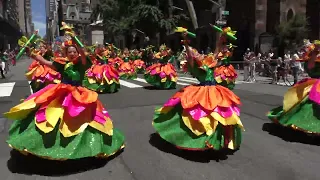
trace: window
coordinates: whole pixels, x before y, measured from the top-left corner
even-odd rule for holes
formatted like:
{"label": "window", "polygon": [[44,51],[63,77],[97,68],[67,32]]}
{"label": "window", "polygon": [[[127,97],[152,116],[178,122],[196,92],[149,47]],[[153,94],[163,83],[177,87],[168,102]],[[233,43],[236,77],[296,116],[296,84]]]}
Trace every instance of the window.
{"label": "window", "polygon": [[289,9],[287,13],[287,21],[288,21],[293,18],[294,14],[293,10],[291,9]]}

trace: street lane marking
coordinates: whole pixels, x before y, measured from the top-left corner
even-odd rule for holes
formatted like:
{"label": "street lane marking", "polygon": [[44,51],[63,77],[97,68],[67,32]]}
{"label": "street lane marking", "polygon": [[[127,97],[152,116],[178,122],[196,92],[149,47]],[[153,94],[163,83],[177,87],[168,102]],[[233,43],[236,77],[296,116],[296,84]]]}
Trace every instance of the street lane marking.
{"label": "street lane marking", "polygon": [[15,86],[15,82],[11,82],[13,83],[1,83],[0,86],[0,97],[7,97],[11,96],[14,86]]}
{"label": "street lane marking", "polygon": [[178,82],[179,80],[182,81],[194,83],[199,83],[199,81],[198,80],[194,78],[182,77],[178,77]]}
{"label": "street lane marking", "polygon": [[31,82],[32,81],[28,81],[29,87],[31,94],[33,94],[34,93],[30,84]]}
{"label": "street lane marking", "polygon": [[121,85],[131,88],[139,88],[144,87],[133,83],[132,83],[122,80],[120,80],[120,85]]}
{"label": "street lane marking", "polygon": [[145,79],[139,78],[133,79],[136,81],[142,82],[144,83],[147,83]]}
{"label": "street lane marking", "polygon": [[[144,82],[142,83],[147,83],[146,80],[145,80],[141,78],[137,78],[133,80],[141,82]],[[182,85],[191,85],[189,84],[179,82],[177,82],[177,84]],[[178,80],[179,80],[179,79],[178,78]]]}
{"label": "street lane marking", "polygon": [[[177,84],[183,86],[188,86],[192,84],[198,84],[199,82],[196,78],[186,77],[178,77],[178,79]],[[120,80],[120,84],[127,87],[132,88],[140,88],[144,86],[139,85],[129,82],[122,80]],[[148,84],[145,79],[141,78],[135,78],[137,79],[133,79],[133,81],[136,81]],[[236,84],[243,84],[248,83],[252,83],[254,82],[237,81],[236,80]]]}

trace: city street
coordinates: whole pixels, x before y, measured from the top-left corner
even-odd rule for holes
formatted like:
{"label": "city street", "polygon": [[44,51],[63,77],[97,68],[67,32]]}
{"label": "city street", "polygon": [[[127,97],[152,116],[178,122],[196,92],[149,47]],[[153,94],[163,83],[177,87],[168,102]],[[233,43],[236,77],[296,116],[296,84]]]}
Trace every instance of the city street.
{"label": "city street", "polygon": [[[136,80],[121,81],[121,88],[119,92],[114,94],[101,94],[100,99],[108,110],[116,128],[120,129],[126,135],[126,148],[107,162],[89,159],[78,161],[55,162],[31,157],[24,158],[10,149],[5,142],[11,121],[3,118],[2,114],[18,103],[22,99],[30,94],[30,88],[24,74],[31,61],[23,58],[7,75],[7,79],[0,79],[0,168],[1,180],[29,180],[39,179],[54,180],[58,179],[69,180],[77,179],[82,180],[205,180],[277,180],[287,179],[294,180],[302,179],[307,180],[314,180],[319,178],[318,168],[320,164],[319,139],[278,127],[270,122],[266,116],[267,111],[274,107],[281,105],[283,95],[289,87],[267,84],[268,79],[258,78],[259,83],[246,83],[239,81],[234,91],[242,100],[241,113],[241,119],[245,129],[243,133],[243,142],[239,150],[233,153],[227,152],[216,152],[212,151],[197,153],[178,150],[163,141],[156,135],[152,125],[153,112],[156,106],[162,105],[167,99],[182,87],[198,81],[184,74],[180,79],[176,90],[154,90],[144,81],[142,75]],[[238,80],[244,80],[240,76]]]}

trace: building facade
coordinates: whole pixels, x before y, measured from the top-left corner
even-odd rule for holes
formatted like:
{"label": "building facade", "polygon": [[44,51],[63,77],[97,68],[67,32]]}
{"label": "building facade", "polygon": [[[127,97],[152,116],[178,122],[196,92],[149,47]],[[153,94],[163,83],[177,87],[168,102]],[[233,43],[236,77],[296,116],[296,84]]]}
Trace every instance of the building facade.
{"label": "building facade", "polygon": [[63,21],[74,26],[74,30],[78,35],[86,44],[90,44],[92,43],[91,30],[90,24],[92,23],[90,18],[91,16],[92,10],[95,6],[97,4],[97,0],[63,0],[62,2],[63,14]]}
{"label": "building facade", "polygon": [[46,0],[46,40],[50,43],[54,41],[55,37],[59,36],[59,29],[58,12],[58,1],[56,0]]}
{"label": "building facade", "polygon": [[0,0],[0,46],[0,50],[3,50],[8,48],[12,48],[16,47],[18,38],[22,35],[22,33],[19,25],[18,2],[17,0]]}
{"label": "building facade", "polygon": [[24,12],[25,16],[25,20],[26,28],[25,33],[28,37],[29,36],[33,33],[35,29],[34,30],[34,25],[32,19],[31,1],[32,0],[23,0],[25,4],[24,5],[25,10]]}

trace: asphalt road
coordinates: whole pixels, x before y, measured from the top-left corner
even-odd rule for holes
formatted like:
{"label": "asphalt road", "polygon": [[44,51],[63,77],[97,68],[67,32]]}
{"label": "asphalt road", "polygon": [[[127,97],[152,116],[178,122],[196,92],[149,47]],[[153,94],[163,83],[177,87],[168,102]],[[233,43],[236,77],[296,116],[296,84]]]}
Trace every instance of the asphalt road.
{"label": "asphalt road", "polygon": [[[18,154],[11,151],[5,142],[11,122],[0,115],[0,172],[2,180],[39,179],[61,179],[66,180],[70,179],[115,180],[237,180],[281,180],[285,179],[296,180],[300,179],[307,180],[314,180],[319,178],[318,168],[320,164],[319,139],[311,138],[271,124],[265,115],[268,110],[281,104],[282,96],[288,87],[265,84],[238,84],[235,92],[241,99],[243,104],[241,108],[241,118],[246,130],[243,134],[243,143],[240,149],[234,153],[208,151],[201,153],[188,152],[177,150],[157,137],[151,123],[155,106],[161,105],[182,86],[179,86],[177,90],[154,90],[144,87],[131,88],[123,87],[118,93],[100,95],[100,99],[109,111],[116,127],[122,130],[126,136],[126,147],[124,151],[106,162],[89,159],[78,161],[57,162],[43,160],[31,157],[23,158]],[[7,111],[11,107],[18,103],[20,99],[31,93],[28,84],[23,75],[30,61],[22,60],[12,70],[8,75],[8,79],[0,81],[0,83],[16,82],[10,97],[0,97],[0,113]],[[139,82],[140,86],[144,84]]]}

